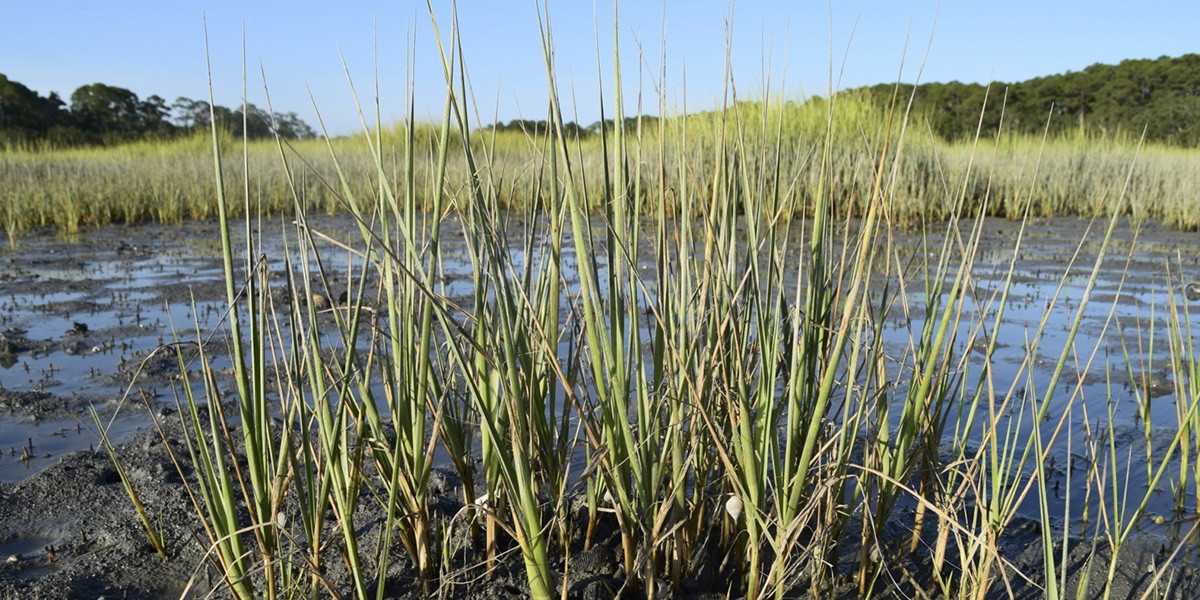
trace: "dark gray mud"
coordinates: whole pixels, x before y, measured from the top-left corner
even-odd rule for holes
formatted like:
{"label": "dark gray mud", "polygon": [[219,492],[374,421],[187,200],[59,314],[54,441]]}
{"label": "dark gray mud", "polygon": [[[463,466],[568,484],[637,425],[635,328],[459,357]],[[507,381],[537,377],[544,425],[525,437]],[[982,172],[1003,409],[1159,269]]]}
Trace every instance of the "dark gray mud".
{"label": "dark gray mud", "polygon": [[[0,481],[17,481],[53,464],[64,453],[93,445],[95,438],[88,410],[93,406],[106,418],[116,417],[112,431],[119,439],[149,422],[135,412],[144,399],[161,400],[170,395],[170,380],[179,373],[178,361],[155,360],[160,348],[174,342],[174,331],[186,332],[196,321],[196,312],[210,324],[217,323],[211,316],[225,296],[215,247],[216,227],[201,223],[182,228],[152,227],[112,227],[82,234],[77,241],[65,242],[48,233],[23,238],[17,248],[0,252],[0,414],[0,447],[6,451],[0,462]],[[33,447],[22,459],[21,447]],[[130,410],[117,410],[124,403]]]}
{"label": "dark gray mud", "polygon": [[[231,598],[208,553],[211,545],[184,485],[195,485],[189,466],[175,462],[186,450],[178,421],[169,410],[162,413],[163,431],[143,431],[116,448],[128,477],[150,515],[155,532],[163,541],[167,556],[160,556],[149,542],[113,462],[103,453],[80,451],[65,456],[54,465],[18,483],[0,484],[0,598],[118,598],[134,600],[160,598]],[[457,549],[438,586],[423,590],[413,566],[397,548],[383,584],[386,598],[412,600],[429,598],[514,600],[529,597],[521,557],[512,540],[502,541],[499,566],[489,573],[480,562],[482,540],[471,540],[462,527],[439,534],[454,539]],[[571,555],[553,554],[554,575],[569,599],[586,600],[645,597],[642,591],[627,584],[620,559],[621,549],[614,521],[601,520],[589,549],[583,547],[586,509],[573,510]],[[888,567],[876,575],[874,598],[938,597],[928,552],[935,533],[928,527],[917,554],[904,550],[912,531],[902,522],[912,514],[904,512],[879,534]],[[1200,594],[1200,578],[1193,567],[1172,569],[1169,581],[1153,581],[1153,567],[1165,561],[1170,550],[1161,538],[1139,535],[1128,541],[1116,570],[1112,598],[1140,598],[1144,591],[1158,589],[1167,598],[1193,598]],[[989,598],[1044,598],[1043,581],[1028,576],[1041,572],[1040,522],[1023,518],[1009,527],[1001,546],[1007,566]],[[740,596],[731,557],[712,550],[695,554],[695,575],[669,597],[706,600]],[[1072,538],[1062,567],[1070,590],[1086,578],[1087,598],[1101,598],[1110,549]],[[436,471],[432,479],[430,503],[436,523],[450,523],[463,514],[461,481],[449,471]],[[849,549],[838,557],[835,588],[812,594],[801,580],[786,596],[790,598],[859,598],[854,579],[858,553]],[[387,515],[367,496],[355,521],[363,549],[378,542]],[[352,597],[343,565],[333,562],[323,572],[334,588],[322,597]],[[947,564],[956,564],[957,556],[952,548]],[[1054,551],[1062,556],[1061,540]]]}
{"label": "dark gray mud", "polygon": [[[219,330],[226,296],[215,224],[189,223],[179,227],[107,227],[66,243],[47,233],[22,239],[18,248],[0,253],[0,554],[0,598],[151,598],[229,596],[211,564],[210,543],[187,492],[190,467],[173,459],[187,454],[173,406],[180,367],[176,350],[192,354],[202,343],[216,357],[227,355]],[[1189,280],[1200,280],[1200,242],[1197,235],[1153,228],[1135,238],[1126,228],[1119,236],[1107,268],[1113,273],[1097,288],[1092,302],[1115,306],[1117,314],[1132,318],[1160,305],[1164,294]],[[1085,224],[1066,219],[1040,222],[1025,243],[1009,309],[1020,326],[1036,326],[1058,281],[1066,281],[1065,294],[1081,294],[1082,281],[1062,276]],[[389,598],[524,598],[528,594],[520,553],[507,551],[496,572],[485,573],[466,539],[438,589],[423,591],[402,551],[395,552],[384,585]],[[1194,555],[1177,559],[1169,581],[1152,581],[1151,568],[1166,561],[1190,525],[1183,520],[1171,534],[1151,525],[1134,534],[1118,561],[1113,598],[1138,598],[1148,590],[1167,590],[1166,597],[1200,597]],[[576,535],[569,556],[553,558],[561,585],[565,560],[567,598],[596,599],[640,594],[626,585],[614,523],[601,523],[590,549]],[[934,532],[924,532],[921,552],[904,551],[911,532],[900,519],[882,534],[888,566],[876,581],[881,597],[936,597],[928,551]],[[992,597],[1042,598],[1044,580],[1022,578],[1021,573],[1042,573],[1041,522],[1030,517],[1012,525],[1001,544],[1010,565]],[[1085,576],[1093,597],[1100,595],[1108,548],[1079,538],[1060,536],[1056,549],[1071,589]],[[152,548],[111,459],[101,450],[89,410],[95,408],[118,444],[118,454],[166,547],[166,558]],[[676,595],[688,598],[738,597],[728,555],[699,553],[697,574]],[[1000,222],[989,226],[980,258],[977,297],[984,298],[1011,258],[1017,226]],[[440,473],[430,491],[438,520],[453,521],[463,510],[461,483],[450,473]],[[853,552],[838,558],[839,590],[810,595],[801,583],[789,595],[857,597],[850,580],[857,558]],[[1025,340],[998,332],[996,363],[1016,362]],[[365,508],[358,524],[366,548],[377,539],[385,516]],[[339,595],[349,592],[340,565],[331,565],[327,574]],[[1139,383],[1146,388],[1170,385],[1150,369]],[[1084,322],[1085,330],[1099,330],[1102,317]],[[1123,445],[1136,448],[1139,437],[1131,432]],[[1088,245],[1077,262],[1089,270]],[[167,428],[159,433],[150,415],[157,415]],[[1165,401],[1161,407],[1164,423],[1172,409]],[[1059,473],[1061,486],[1079,483]],[[1064,331],[1065,317],[1050,321]],[[901,332],[912,323],[896,323]]]}

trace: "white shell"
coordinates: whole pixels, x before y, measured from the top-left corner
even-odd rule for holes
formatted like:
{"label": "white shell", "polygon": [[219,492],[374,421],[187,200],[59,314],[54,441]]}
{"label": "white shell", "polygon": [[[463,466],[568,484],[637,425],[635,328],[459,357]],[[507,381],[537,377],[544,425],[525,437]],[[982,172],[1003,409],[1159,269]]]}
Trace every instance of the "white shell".
{"label": "white shell", "polygon": [[731,495],[725,504],[725,510],[734,520],[738,520],[742,514],[744,509],[744,504],[738,495]]}

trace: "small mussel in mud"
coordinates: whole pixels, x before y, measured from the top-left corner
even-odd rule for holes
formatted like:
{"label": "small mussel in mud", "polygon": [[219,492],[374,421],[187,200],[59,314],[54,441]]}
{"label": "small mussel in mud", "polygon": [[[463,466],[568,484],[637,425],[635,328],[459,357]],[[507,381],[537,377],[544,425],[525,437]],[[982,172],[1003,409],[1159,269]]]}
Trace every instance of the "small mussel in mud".
{"label": "small mussel in mud", "polygon": [[312,294],[310,303],[313,308],[322,311],[336,307],[347,305],[348,295],[346,291],[342,291],[335,301],[331,296],[327,296],[317,293]]}
{"label": "small mussel in mud", "polygon": [[1185,285],[1184,288],[1184,296],[1190,301],[1196,301],[1200,300],[1200,282],[1193,282]]}

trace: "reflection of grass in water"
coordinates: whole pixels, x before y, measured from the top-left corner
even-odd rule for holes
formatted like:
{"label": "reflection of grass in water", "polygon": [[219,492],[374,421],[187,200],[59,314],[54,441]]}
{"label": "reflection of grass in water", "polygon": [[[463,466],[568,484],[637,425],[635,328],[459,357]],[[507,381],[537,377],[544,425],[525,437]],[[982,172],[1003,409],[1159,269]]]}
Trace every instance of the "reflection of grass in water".
{"label": "reflection of grass in water", "polygon": [[[599,141],[486,135],[471,145],[456,143],[470,127],[457,50],[442,39],[448,98],[441,125],[374,133],[332,144],[325,164],[340,206],[362,222],[359,239],[340,240],[343,256],[318,251],[304,217],[313,208],[294,154],[280,146],[278,174],[299,217],[287,268],[292,297],[274,305],[265,285],[270,280],[248,218],[246,248],[231,246],[232,198],[254,207],[258,187],[245,181],[240,194],[219,194],[229,303],[247,307],[228,314],[237,383],[235,407],[198,403],[221,396],[212,372],[203,371],[204,393],[180,388],[199,482],[195,502],[228,585],[241,598],[307,595],[335,589],[360,598],[383,596],[393,552],[404,551],[428,594],[457,580],[457,560],[491,568],[507,538],[517,545],[535,599],[559,595],[558,575],[602,522],[617,529],[627,589],[648,598],[679,589],[702,569],[719,568],[749,598],[852,584],[864,595],[913,594],[902,572],[905,557],[925,547],[933,556],[926,586],[949,596],[979,598],[1027,576],[1046,585],[1049,598],[1073,592],[1049,525],[1042,527],[1043,568],[1014,574],[999,548],[1021,504],[1032,500],[1046,525],[1054,521],[1047,453],[1073,434],[1073,411],[1088,411],[1082,378],[1062,374],[1094,369],[1100,352],[1078,357],[1073,342],[1117,220],[1108,221],[1061,348],[1043,337],[1051,311],[1023,343],[1028,351],[1013,380],[998,380],[990,364],[1013,282],[1017,251],[985,295],[971,292],[982,220],[966,218],[979,210],[1022,216],[1042,208],[972,187],[1020,181],[1021,197],[1039,196],[1055,160],[1005,166],[1006,153],[1040,149],[1004,141],[937,148],[963,158],[913,167],[930,149],[903,139],[903,111],[864,116],[855,102],[825,104],[807,132],[792,132],[788,105],[746,104],[705,117],[640,121]],[[1089,430],[1087,503],[1106,516],[1093,538],[1112,547],[1108,578],[1145,504],[1126,503],[1117,449]],[[426,494],[436,446],[443,446],[464,481],[484,480],[483,495],[469,487],[455,522],[473,542],[461,550],[447,523],[438,522]],[[439,223],[443,214],[457,215],[468,249],[472,297],[454,304],[446,296]],[[951,217],[910,265],[893,242],[893,226],[927,209]],[[1116,185],[1076,209],[1121,214],[1129,191]],[[386,514],[378,538],[368,545],[353,518],[373,502]],[[310,298],[349,288],[349,302],[321,321]],[[909,338],[901,349],[883,348],[883,328],[901,314]],[[1191,438],[1182,434],[1147,467],[1159,476]],[[536,209],[523,224],[508,221],[503,210],[515,196]],[[241,170],[259,178],[261,146],[246,146]],[[354,264],[344,283],[325,280],[330,259]],[[533,159],[517,168],[503,146],[520,144]],[[243,183],[217,160],[218,190]],[[586,517],[575,518],[568,504],[576,489],[586,496]],[[330,560],[346,565],[345,581],[325,580]],[[1032,379],[1039,358],[1055,365],[1047,382]],[[550,93],[550,123],[563,130],[557,96]],[[1187,350],[1171,351],[1179,366],[1196,369]],[[578,272],[578,290],[564,291],[566,271]],[[906,539],[884,536],[885,525],[910,530]],[[1066,304],[1066,277],[1048,304]],[[837,133],[852,117],[858,142]],[[946,183],[922,187],[936,167]],[[556,78],[546,31],[547,78]],[[371,335],[369,348],[352,343],[362,330]],[[843,558],[857,565],[851,577],[838,566]],[[723,558],[721,568],[705,562],[710,551]]]}

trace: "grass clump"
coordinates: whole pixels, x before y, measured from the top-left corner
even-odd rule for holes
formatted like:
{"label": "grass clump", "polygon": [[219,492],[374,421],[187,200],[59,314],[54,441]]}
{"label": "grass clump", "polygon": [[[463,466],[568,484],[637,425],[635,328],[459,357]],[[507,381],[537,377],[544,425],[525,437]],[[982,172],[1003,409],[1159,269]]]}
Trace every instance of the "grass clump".
{"label": "grass clump", "polygon": [[[1062,204],[1046,190],[1086,161],[1112,166],[1124,155],[1087,150],[1080,162],[1022,161],[1034,149],[1050,157],[1080,148],[997,138],[991,146],[911,141],[903,96],[882,116],[843,96],[801,105],[736,102],[708,115],[640,120],[587,140],[568,134],[557,94],[549,92],[545,135],[476,131],[455,24],[436,38],[447,86],[441,123],[373,129],[354,139],[329,140],[320,162],[303,147],[275,145],[275,175],[259,173],[267,149],[242,141],[241,170],[226,166],[228,139],[212,136],[218,215],[223,226],[236,401],[228,407],[208,366],[199,385],[182,385],[181,413],[192,431],[189,462],[197,467],[198,507],[227,586],[239,598],[330,594],[381,599],[400,586],[393,568],[402,552],[424,594],[451,594],[461,568],[494,575],[509,547],[519,553],[528,595],[541,600],[569,593],[572,558],[598,544],[596,530],[614,530],[623,595],[650,598],[679,593],[697,581],[732,580],[729,595],[756,598],[846,592],[875,597],[917,592],[981,599],[1029,580],[1051,598],[1072,594],[1050,526],[1040,530],[1044,561],[1037,573],[1015,571],[1000,543],[1028,498],[1051,523],[1047,456],[1071,428],[1070,409],[1049,417],[1087,301],[1078,304],[1064,347],[1043,349],[1044,321],[1031,338],[1016,381],[996,381],[991,362],[1021,243],[991,296],[982,296],[973,270],[985,215],[1025,218],[1047,210],[1111,216],[1086,288],[1094,284],[1119,215],[1169,209],[1127,208],[1144,168],[1129,155],[1119,186],[1087,167],[1076,183],[1094,182],[1093,195]],[[296,218],[284,297],[272,293],[253,224],[265,190],[284,189]],[[1108,494],[1118,482],[1115,464],[1088,477],[1103,507],[1121,515],[1092,533],[1094,542],[1110,541],[1109,584],[1130,527],[1145,509]],[[439,452],[464,482],[461,510],[447,520],[432,508],[428,488]],[[332,243],[305,220],[319,196],[354,216],[361,236]],[[1152,459],[1150,495],[1178,451],[1190,456],[1197,403],[1191,402],[1169,451]],[[1196,372],[1179,319],[1171,336],[1176,373]],[[446,264],[454,259],[469,265],[470,291],[457,293],[447,282]],[[907,248],[894,242],[899,226],[928,227],[924,248]],[[884,344],[884,327],[901,317],[908,339],[900,349]],[[922,574],[904,573],[908,555],[925,547],[932,555]],[[385,515],[366,543],[357,517],[371,508]],[[542,27],[548,81],[557,81],[549,26]],[[1092,443],[1092,465],[1117,460],[1115,447]],[[236,214],[245,215],[245,249],[230,242]],[[1031,374],[1043,354],[1055,364],[1048,383]],[[899,515],[913,515],[902,537],[886,533]],[[340,288],[347,298],[331,308],[314,301]],[[344,280],[332,281],[332,256],[345,260]],[[1067,407],[1084,405],[1081,378]],[[977,340],[988,340],[982,361],[970,353]],[[620,85],[613,92],[616,114],[625,114]],[[328,577],[331,564],[341,564],[341,580]]]}

